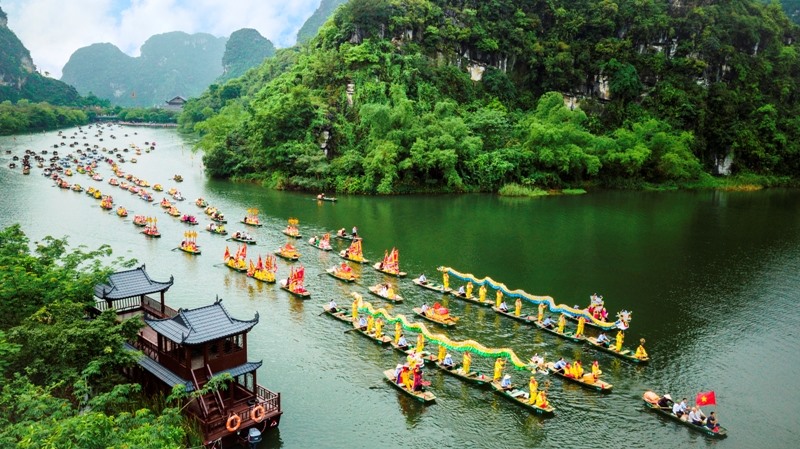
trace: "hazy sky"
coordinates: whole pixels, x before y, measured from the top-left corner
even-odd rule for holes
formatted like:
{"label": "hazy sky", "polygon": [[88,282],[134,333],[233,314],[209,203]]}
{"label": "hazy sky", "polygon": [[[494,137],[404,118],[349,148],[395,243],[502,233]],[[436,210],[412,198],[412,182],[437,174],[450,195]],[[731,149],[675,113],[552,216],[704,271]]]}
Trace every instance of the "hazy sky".
{"label": "hazy sky", "polygon": [[319,0],[55,0],[0,0],[0,7],[8,14],[8,26],[30,51],[35,65],[43,74],[46,70],[52,77],[60,78],[62,69],[74,51],[94,43],[110,42],[131,56],[138,56],[140,47],[151,35],[172,31],[183,31],[189,33],[203,32],[218,36],[229,36],[232,32],[242,28],[254,28],[280,48],[294,45],[297,31],[319,5]]}

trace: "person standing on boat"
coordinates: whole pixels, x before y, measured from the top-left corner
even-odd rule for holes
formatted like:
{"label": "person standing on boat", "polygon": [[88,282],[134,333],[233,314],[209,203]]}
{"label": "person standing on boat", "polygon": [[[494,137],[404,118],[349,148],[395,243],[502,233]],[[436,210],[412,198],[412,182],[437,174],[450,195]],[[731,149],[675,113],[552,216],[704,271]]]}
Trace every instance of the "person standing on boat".
{"label": "person standing on boat", "polygon": [[597,360],[594,360],[591,368],[593,377],[594,377],[596,381],[602,373],[602,372],[599,367],[599,364]]}
{"label": "person standing on boat", "polygon": [[515,301],[515,316],[519,317],[521,314],[522,303],[520,298],[518,297]]}
{"label": "person standing on boat", "polygon": [[542,390],[538,393],[536,401],[535,406],[539,408],[546,408],[549,406],[547,398],[546,391]]}
{"label": "person standing on boat", "polygon": [[578,322],[577,327],[575,333],[575,337],[579,337],[579,336],[583,335],[586,319],[582,316],[578,317]]}
{"label": "person standing on boat", "polygon": [[641,360],[644,359],[648,358],[648,355],[644,347],[645,339],[643,338],[641,339],[640,340],[640,345],[638,346],[636,351],[634,357]]}
{"label": "person standing on boat", "polygon": [[352,304],[352,318],[353,322],[357,321],[358,319],[358,313],[359,299],[355,298]]}
{"label": "person standing on boat", "polygon": [[358,231],[356,226],[353,226],[351,234],[353,238],[357,237],[357,235]]}
{"label": "person standing on boat", "polygon": [[532,374],[529,381],[529,391],[528,400],[529,404],[535,404],[536,399],[538,394],[538,383]]}
{"label": "person standing on boat", "polygon": [[565,315],[561,314],[559,317],[558,321],[557,332],[563,335],[566,322],[566,320]]}
{"label": "person standing on boat", "polygon": [[464,375],[468,375],[470,371],[471,365],[471,361],[472,357],[470,352],[465,352],[463,356],[461,370]]}
{"label": "person standing on boat", "polygon": [[616,342],[615,349],[618,353],[622,350],[622,346],[624,338],[624,334],[622,330],[619,330],[616,336]]}
{"label": "person standing on boat", "polygon": [[504,367],[505,363],[504,359],[498,357],[494,365],[493,381],[499,381],[502,377]]}
{"label": "person standing on boat", "polygon": [[481,284],[480,288],[479,289],[479,298],[480,302],[485,302],[486,300],[486,296],[487,290],[484,284]]}
{"label": "person standing on boat", "polygon": [[472,282],[468,282],[466,286],[466,290],[465,295],[466,298],[471,298],[472,296],[473,288],[474,288]]}
{"label": "person standing on boat", "polygon": [[496,304],[496,308],[497,306],[499,308],[501,303],[503,299],[503,293],[499,288],[496,293],[496,298],[495,300]]}
{"label": "person standing on boat", "polygon": [[383,325],[383,321],[379,316],[375,321],[374,326],[375,324],[375,337],[381,339],[383,336],[382,331]]}
{"label": "person standing on boat", "polygon": [[448,290],[449,288],[449,276],[447,272],[443,272],[442,274],[443,282],[443,286],[444,290]]}
{"label": "person standing on boat", "polygon": [[544,311],[546,307],[546,306],[544,302],[539,304],[538,309],[537,321],[540,323],[542,322],[544,315]]}

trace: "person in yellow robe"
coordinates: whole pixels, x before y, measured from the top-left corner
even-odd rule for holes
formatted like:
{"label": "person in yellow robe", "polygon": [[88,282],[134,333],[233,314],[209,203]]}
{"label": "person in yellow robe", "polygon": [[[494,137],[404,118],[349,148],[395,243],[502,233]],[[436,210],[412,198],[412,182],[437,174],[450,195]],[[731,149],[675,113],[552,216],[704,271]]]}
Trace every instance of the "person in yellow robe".
{"label": "person in yellow robe", "polygon": [[400,321],[395,322],[395,333],[394,340],[395,344],[399,344],[399,341],[402,334],[402,326]]}
{"label": "person in yellow robe", "polygon": [[529,404],[535,404],[536,399],[538,394],[538,383],[535,378],[534,376],[530,376],[529,385]]}
{"label": "person in yellow robe", "polygon": [[463,356],[462,365],[461,369],[463,374],[469,374],[471,366],[471,361],[472,357],[470,352],[465,352]]}
{"label": "person in yellow robe", "polygon": [[573,364],[573,374],[576,379],[581,379],[583,375],[584,371],[584,370],[580,361],[576,360]]}
{"label": "person in yellow robe", "polygon": [[615,350],[619,353],[622,349],[622,345],[624,340],[624,335],[622,330],[618,331],[616,338]]}
{"label": "person in yellow robe", "polygon": [[502,377],[505,363],[504,359],[501,358],[497,358],[495,362],[494,367],[493,380],[495,381],[499,381]]}
{"label": "person in yellow robe", "polygon": [[535,406],[541,408],[547,408],[549,404],[548,403],[546,392],[542,390],[538,392],[537,399],[536,398]]}
{"label": "person in yellow robe", "polygon": [[565,323],[566,325],[566,319],[565,317],[562,313],[559,317],[557,327],[557,332],[560,333],[564,333]]}
{"label": "person in yellow robe", "polygon": [[496,300],[495,298],[497,308],[500,308],[500,304],[501,304],[503,299],[503,295],[502,291],[498,289],[496,293]]}
{"label": "person in yellow robe", "polygon": [[577,337],[583,335],[586,319],[582,316],[580,316],[578,320],[577,329],[576,327],[575,336]]}
{"label": "person in yellow robe", "polygon": [[380,317],[375,320],[375,337],[378,338],[382,338],[383,334],[382,333],[383,321]]}
{"label": "person in yellow robe", "polygon": [[538,322],[540,322],[541,323],[544,317],[544,311],[546,307],[545,303],[540,303],[538,307],[537,323]]}
{"label": "person in yellow robe", "polygon": [[519,317],[521,313],[522,303],[520,298],[517,298],[515,302],[515,316]]}
{"label": "person in yellow robe", "polygon": [[481,302],[485,302],[487,290],[484,284],[482,284],[479,289],[479,299]]}
{"label": "person in yellow robe", "polygon": [[371,315],[369,315],[367,319],[367,324],[366,331],[369,335],[370,332],[371,334],[374,327],[374,317]]}
{"label": "person in yellow robe", "polygon": [[472,282],[468,282],[466,288],[466,293],[465,297],[468,298],[472,297],[473,288],[474,288],[473,284]]}
{"label": "person in yellow robe", "polygon": [[425,339],[423,334],[419,332],[417,339],[416,352],[421,354],[422,353],[424,349]]}
{"label": "person in yellow robe", "polygon": [[644,347],[645,339],[641,338],[643,339],[640,339],[640,344],[637,348],[636,352],[634,356],[638,359],[642,360],[648,358],[648,355]]}
{"label": "person in yellow robe", "polygon": [[596,380],[602,373],[602,372],[599,367],[599,363],[596,359],[592,364],[592,368],[591,366],[593,376],[594,376]]}
{"label": "person in yellow robe", "polygon": [[354,300],[352,304],[352,318],[354,322],[358,319],[358,307],[359,303],[358,299],[354,299]]}
{"label": "person in yellow robe", "polygon": [[443,272],[442,276],[443,280],[443,286],[445,290],[449,289],[449,276],[447,272]]}

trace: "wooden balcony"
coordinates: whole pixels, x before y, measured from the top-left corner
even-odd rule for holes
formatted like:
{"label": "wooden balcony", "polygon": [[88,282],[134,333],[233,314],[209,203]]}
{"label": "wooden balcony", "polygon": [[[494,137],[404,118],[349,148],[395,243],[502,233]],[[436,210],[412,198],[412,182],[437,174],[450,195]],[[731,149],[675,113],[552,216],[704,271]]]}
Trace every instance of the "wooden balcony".
{"label": "wooden balcony", "polygon": [[[230,385],[234,390],[234,399],[225,399],[223,409],[213,407],[206,410],[208,416],[204,416],[200,400],[196,400],[185,410],[197,420],[204,435],[206,445],[218,439],[223,438],[235,437],[238,433],[251,427],[255,427],[262,431],[278,426],[282,415],[280,395],[267,389],[260,385],[256,385],[256,393],[247,390],[239,384]],[[241,422],[239,428],[232,432],[226,428],[226,424],[231,415],[239,415]],[[264,406],[265,412],[264,418],[259,422],[254,421],[251,416],[252,410],[258,405]],[[229,394],[223,393],[223,398]]]}
{"label": "wooden balcony", "polygon": [[108,309],[112,308],[116,310],[118,316],[122,319],[126,319],[137,315],[141,315],[142,312],[146,312],[151,315],[158,318],[169,318],[178,315],[178,311],[164,304],[164,314],[161,310],[162,306],[159,300],[146,295],[140,297],[132,297],[113,301],[110,308],[108,304],[105,300],[99,300],[95,302],[94,313],[98,314]]}

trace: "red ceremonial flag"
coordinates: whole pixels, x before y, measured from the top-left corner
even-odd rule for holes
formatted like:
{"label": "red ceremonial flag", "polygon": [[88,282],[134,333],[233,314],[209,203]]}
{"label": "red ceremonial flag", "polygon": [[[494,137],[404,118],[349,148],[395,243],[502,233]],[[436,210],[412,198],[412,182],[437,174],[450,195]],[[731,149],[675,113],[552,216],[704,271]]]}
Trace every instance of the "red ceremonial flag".
{"label": "red ceremonial flag", "polygon": [[716,405],[715,391],[710,391],[708,392],[701,392],[697,394],[696,399],[696,404],[699,406]]}
{"label": "red ceremonial flag", "polygon": [[228,248],[227,245],[225,251],[224,256],[224,260],[227,261],[230,257],[230,253]]}

